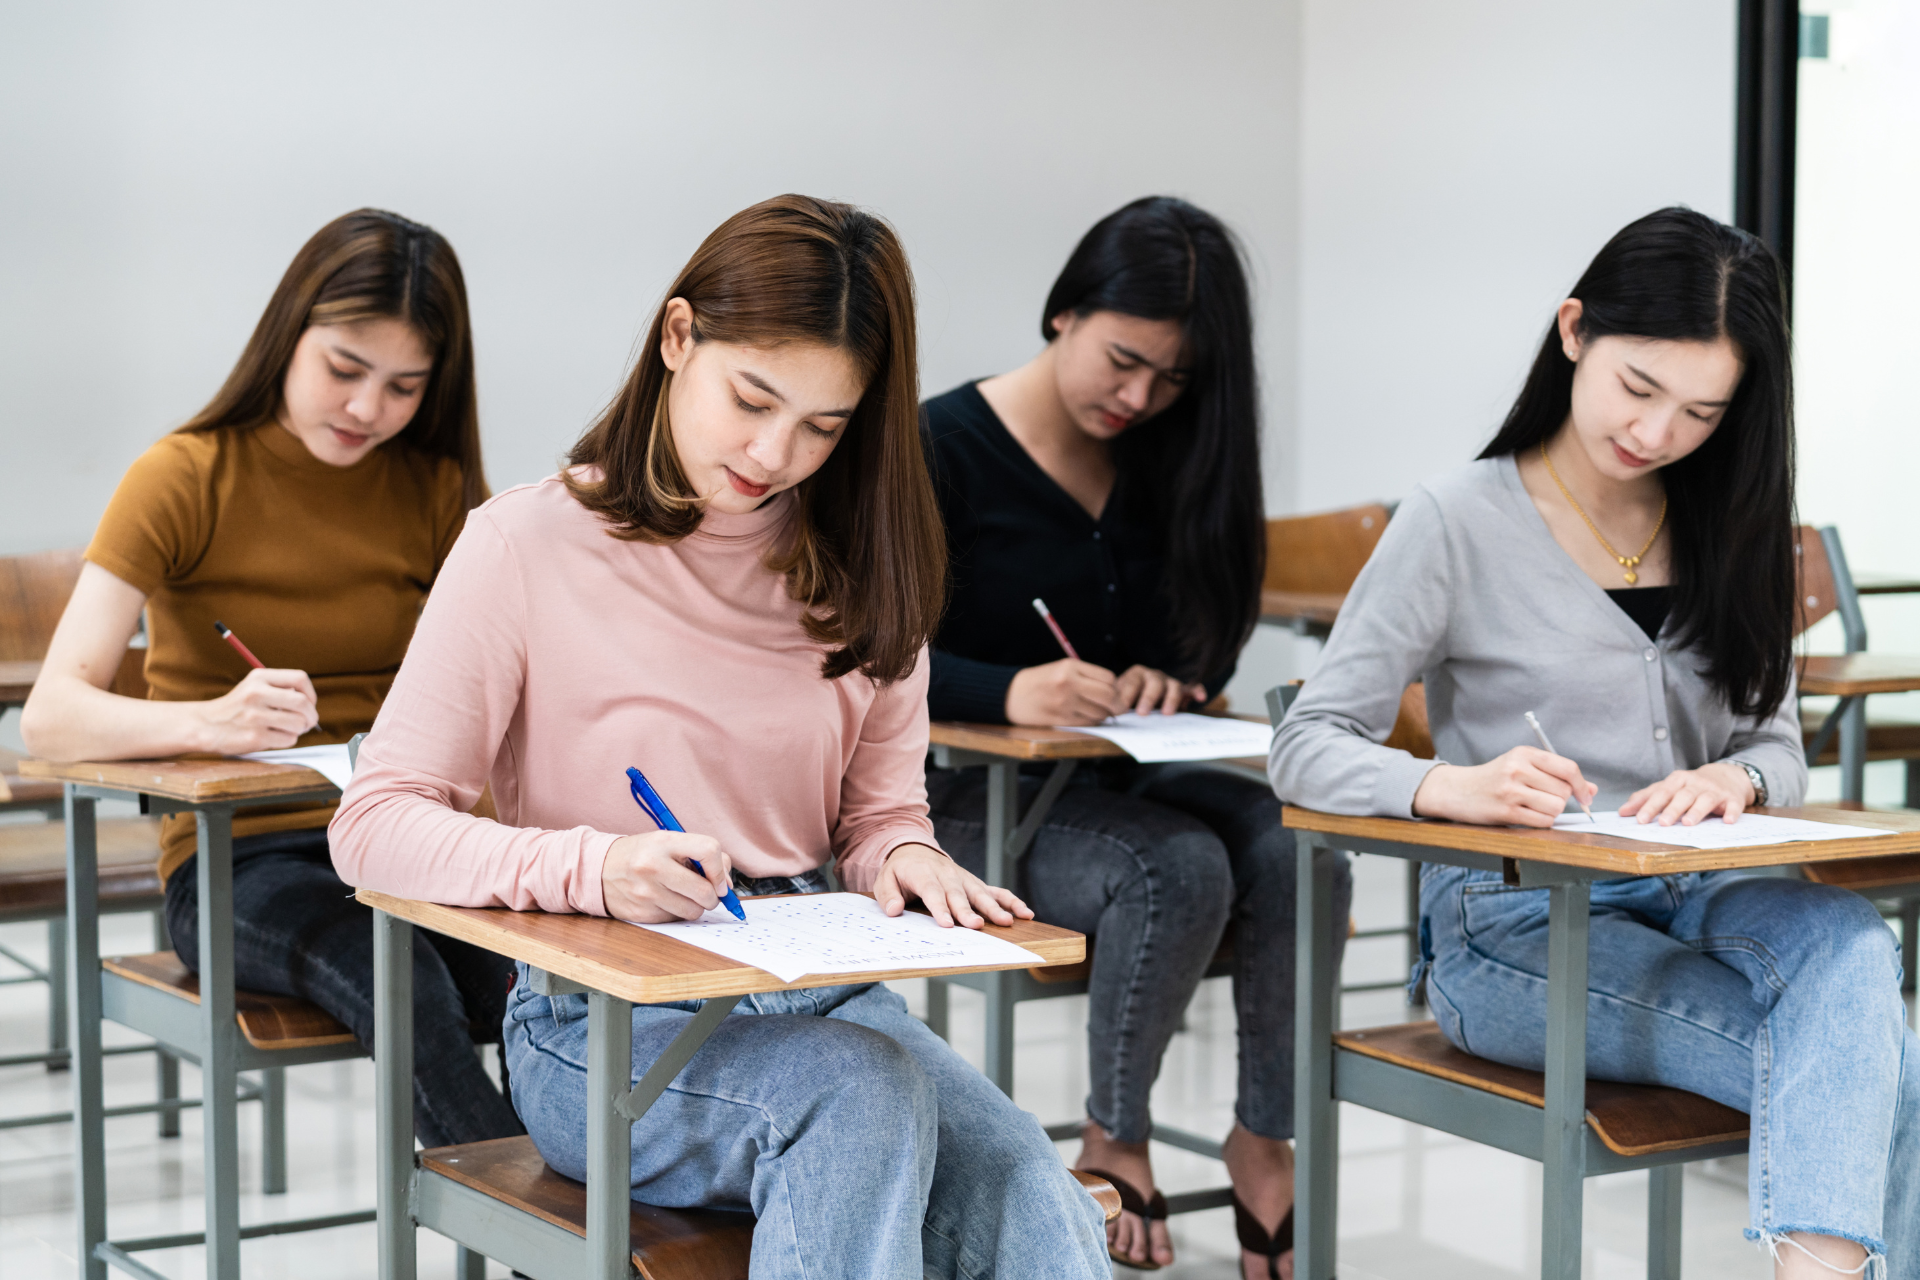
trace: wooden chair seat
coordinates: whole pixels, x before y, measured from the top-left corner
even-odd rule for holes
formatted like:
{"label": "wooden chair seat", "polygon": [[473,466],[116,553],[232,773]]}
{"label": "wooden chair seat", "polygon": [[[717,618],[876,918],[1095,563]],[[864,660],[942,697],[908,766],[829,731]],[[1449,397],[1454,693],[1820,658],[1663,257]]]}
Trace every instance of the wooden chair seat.
{"label": "wooden chair seat", "polygon": [[[45,918],[62,913],[66,906],[65,825],[58,822],[32,822],[0,825],[0,920]],[[147,909],[162,904],[163,888],[158,877],[159,825],[153,818],[107,819],[97,823],[101,907],[105,912]]]}
{"label": "wooden chair seat", "polygon": [[[1745,1139],[1749,1134],[1748,1116],[1705,1097],[1674,1088],[1588,1079],[1586,1096],[1588,1124],[1609,1149],[1623,1156],[1633,1157]],[[1447,1041],[1434,1021],[1338,1033],[1333,1038],[1337,1047],[1544,1109],[1544,1074],[1507,1066],[1465,1053]]]}
{"label": "wooden chair seat", "polygon": [[[633,1266],[644,1280],[747,1280],[754,1219],[748,1212],[662,1208],[634,1202],[629,1216]],[[420,1166],[584,1238],[586,1218],[586,1187],[548,1168],[529,1137],[522,1136],[427,1150],[418,1155]],[[1103,1180],[1076,1172],[1075,1177],[1090,1191],[1109,1220],[1119,1215],[1119,1195]]]}
{"label": "wooden chair seat", "polygon": [[1920,854],[1884,858],[1845,859],[1830,862],[1806,864],[1802,869],[1808,880],[1861,893],[1887,888],[1920,884]]}
{"label": "wooden chair seat", "polygon": [[[1877,719],[1869,715],[1867,734],[1867,761],[1920,759],[1920,722],[1891,719]],[[1803,708],[1801,714],[1803,746],[1810,745],[1826,718],[1827,711]],[[1837,733],[1814,765],[1834,765],[1840,763]]]}
{"label": "wooden chair seat", "polygon": [[[263,1050],[307,1048],[353,1043],[354,1035],[327,1013],[307,1002],[293,997],[236,990],[236,1021],[250,1045]],[[200,998],[198,978],[172,950],[140,955],[103,958],[102,967],[119,977],[166,992],[197,1005]]]}

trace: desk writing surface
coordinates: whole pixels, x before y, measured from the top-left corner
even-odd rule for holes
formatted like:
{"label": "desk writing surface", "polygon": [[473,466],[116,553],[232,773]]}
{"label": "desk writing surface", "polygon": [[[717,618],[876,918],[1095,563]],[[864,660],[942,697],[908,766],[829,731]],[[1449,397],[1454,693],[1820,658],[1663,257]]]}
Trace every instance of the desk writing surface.
{"label": "desk writing surface", "polygon": [[188,756],[175,759],[61,763],[27,759],[19,764],[21,776],[134,791],[190,803],[261,800],[283,795],[300,795],[332,787],[325,777],[309,768],[214,756]]}
{"label": "desk writing surface", "polygon": [[1799,659],[1799,693],[1803,695],[1826,695],[1847,696],[1920,690],[1920,656],[1878,653],[1857,653],[1842,655],[1811,655]]}
{"label": "desk writing surface", "polygon": [[[1789,818],[1890,830],[1899,834],[1726,849],[1698,849],[1618,839],[1565,827],[1553,829],[1478,826],[1440,821],[1332,815],[1288,805],[1283,809],[1283,825],[1292,829],[1436,848],[1460,850],[1519,860],[1581,867],[1630,876],[1797,864],[1920,853],[1920,812],[1814,806],[1797,808],[1771,807],[1754,811]],[[1658,841],[1657,827],[1649,826],[1649,841]]]}
{"label": "desk writing surface", "polygon": [[[595,916],[445,906],[402,898],[363,888],[356,892],[358,901],[394,916],[543,969],[554,974],[632,1002],[646,1004],[954,973],[982,971],[978,968],[922,969],[809,977],[788,985],[766,972],[618,920]],[[1036,921],[1018,921],[1010,927],[987,926],[988,931],[1039,955],[1047,966],[1079,963],[1086,955],[1084,935]]]}
{"label": "desk writing surface", "polygon": [[1094,736],[1056,728],[935,721],[930,725],[930,740],[932,744],[1022,760],[1047,760],[1122,757],[1127,755],[1120,747]]}
{"label": "desk writing surface", "polygon": [[0,661],[0,706],[20,705],[25,702],[38,676],[42,664],[37,661]]}
{"label": "desk writing surface", "polygon": [[1856,593],[1860,595],[1899,594],[1920,593],[1920,578],[1913,575],[1857,572],[1852,575]]}

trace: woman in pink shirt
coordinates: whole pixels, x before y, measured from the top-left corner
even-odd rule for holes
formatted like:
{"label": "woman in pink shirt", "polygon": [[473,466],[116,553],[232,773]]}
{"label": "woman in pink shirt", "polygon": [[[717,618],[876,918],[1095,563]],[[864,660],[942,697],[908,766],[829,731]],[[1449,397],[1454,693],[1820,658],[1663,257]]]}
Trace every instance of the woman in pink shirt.
{"label": "woman in pink shirt", "polygon": [[[829,859],[848,888],[872,891],[891,914],[916,897],[945,925],[1031,917],[1023,902],[959,869],[935,844],[925,798],[927,642],[938,621],[946,567],[940,521],[919,449],[912,283],[900,243],[881,220],[844,205],[785,195],[736,214],[706,239],[670,289],[625,388],[576,446],[564,473],[502,494],[473,512],[442,572],[330,831],[335,865],[346,882],[446,904],[600,914],[650,923],[699,917],[731,883],[744,895],[821,891]],[[1108,1276],[1101,1211],[1065,1170],[1039,1125],[924,1028],[884,986],[860,984],[747,997],[634,1129],[632,1195],[648,1204],[752,1209],[754,1277]],[[536,995],[522,965],[504,1026],[515,1106],[549,1165],[578,1179],[585,1169],[586,998]],[[644,1072],[700,1006],[698,1001],[634,1009],[634,1076]],[[629,793],[625,767],[640,765],[690,830],[655,831]],[[499,822],[468,813],[491,782]]]}

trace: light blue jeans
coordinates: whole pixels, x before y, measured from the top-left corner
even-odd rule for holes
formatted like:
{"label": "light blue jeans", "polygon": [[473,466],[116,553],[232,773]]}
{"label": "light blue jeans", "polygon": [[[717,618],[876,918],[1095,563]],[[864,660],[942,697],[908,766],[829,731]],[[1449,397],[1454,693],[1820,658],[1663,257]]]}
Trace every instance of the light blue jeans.
{"label": "light blue jeans", "polygon": [[[1592,1077],[1683,1088],[1750,1114],[1750,1237],[1773,1246],[1785,1233],[1806,1232],[1848,1238],[1885,1257],[1885,1274],[1896,1280],[1920,1280],[1920,1039],[1905,1027],[1896,941],[1871,904],[1850,892],[1797,880],[1721,872],[1594,883],[1592,889],[1587,1064]],[[1429,864],[1424,874],[1421,930],[1431,1008],[1449,1041],[1473,1054],[1536,1071],[1545,1067],[1548,892],[1507,887],[1498,875]]]}
{"label": "light blue jeans", "polygon": [[[632,1130],[632,1195],[647,1205],[747,1209],[756,1215],[750,1273],[754,1280],[920,1280],[924,1277],[1109,1278],[1102,1211],[1068,1172],[1039,1125],[909,1013],[902,998],[881,985],[828,987],[745,997]],[[585,1172],[587,997],[534,994],[524,964],[507,1005],[505,1045],[515,1106],[549,1166],[579,1180]],[[633,1074],[636,1081],[701,1005],[689,1002],[634,1007]],[[810,876],[802,883],[737,881],[742,895],[820,888]]]}

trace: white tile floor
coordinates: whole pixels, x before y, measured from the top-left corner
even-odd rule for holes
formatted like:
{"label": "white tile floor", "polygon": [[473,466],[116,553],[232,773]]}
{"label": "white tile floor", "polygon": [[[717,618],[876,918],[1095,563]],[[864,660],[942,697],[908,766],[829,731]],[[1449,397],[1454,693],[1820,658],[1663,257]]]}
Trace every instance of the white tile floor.
{"label": "white tile floor", "polygon": [[[1348,1106],[1341,1117],[1341,1276],[1435,1279],[1520,1277],[1537,1273],[1539,1170],[1528,1161]],[[313,1215],[372,1205],[372,1068],[363,1061],[298,1068],[289,1072],[290,1193],[282,1197],[243,1196],[242,1221]],[[63,1280],[74,1275],[70,1128],[58,1126],[0,1131],[0,1280]],[[199,1122],[189,1110],[179,1139],[159,1140],[152,1117],[126,1117],[107,1123],[112,1234],[122,1236],[198,1229],[202,1214]],[[1230,1123],[1235,1062],[1232,1008],[1224,980],[1205,984],[1169,1054],[1154,1098],[1157,1117],[1186,1128],[1223,1135]],[[1018,1100],[1049,1124],[1077,1117],[1086,1085],[1083,998],[1023,1005],[1018,1026]],[[1766,1277],[1771,1268],[1739,1234],[1745,1221],[1744,1168],[1694,1168],[1686,1179],[1685,1266],[1692,1277]],[[1644,1275],[1645,1174],[1590,1179],[1586,1197],[1586,1276],[1596,1280]],[[361,1226],[251,1241],[243,1252],[246,1277],[345,1280],[376,1275],[372,1228]],[[1178,1263],[1163,1273],[1170,1280],[1228,1280],[1236,1275],[1230,1211],[1223,1209],[1173,1220]],[[23,1052],[44,1043],[45,995],[37,985],[0,987],[0,1053]],[[16,1066],[0,1070],[0,1116],[65,1109],[69,1077]],[[1358,859],[1358,917],[1368,925],[1394,924],[1402,913],[1402,864],[1378,858]],[[149,1100],[153,1095],[151,1057],[131,1055],[107,1059],[108,1105]],[[1390,979],[1405,969],[1398,939],[1356,943],[1347,966],[1351,982]],[[1218,1184],[1218,1164],[1168,1149],[1156,1157],[1161,1186],[1170,1191]],[[1350,1027],[1396,1021],[1408,1016],[1395,993],[1349,997],[1343,1019]],[[956,1043],[978,1063],[981,1050],[977,996],[958,990],[952,1000]],[[146,917],[108,919],[102,932],[109,950],[148,950]],[[149,1264],[181,1280],[204,1273],[198,1249],[142,1254]],[[452,1245],[423,1233],[420,1275],[426,1280],[452,1275]],[[258,1108],[242,1105],[242,1179],[257,1180]],[[29,954],[44,952],[44,928],[0,926],[0,941]],[[183,1092],[196,1092],[195,1072],[184,1068]],[[902,986],[917,1001],[921,983]]]}

